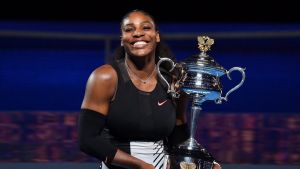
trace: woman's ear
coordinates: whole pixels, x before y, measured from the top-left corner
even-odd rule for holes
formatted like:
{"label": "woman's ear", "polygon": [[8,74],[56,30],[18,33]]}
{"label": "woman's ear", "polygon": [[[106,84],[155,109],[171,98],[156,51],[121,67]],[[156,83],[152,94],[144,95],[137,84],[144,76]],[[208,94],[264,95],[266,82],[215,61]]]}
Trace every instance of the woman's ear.
{"label": "woman's ear", "polygon": [[157,43],[160,42],[160,35],[158,31],[157,32],[156,37],[156,41]]}

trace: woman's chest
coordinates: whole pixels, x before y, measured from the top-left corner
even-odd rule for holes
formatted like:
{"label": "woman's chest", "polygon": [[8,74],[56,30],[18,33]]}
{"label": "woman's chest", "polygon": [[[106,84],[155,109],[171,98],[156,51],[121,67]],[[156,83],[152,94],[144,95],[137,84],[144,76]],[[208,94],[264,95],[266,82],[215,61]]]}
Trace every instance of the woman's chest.
{"label": "woman's chest", "polygon": [[111,132],[121,136],[133,135],[134,136],[143,137],[164,136],[169,134],[172,130],[175,124],[176,115],[175,108],[171,100],[167,96],[166,94],[158,92],[153,93],[135,92],[123,92],[119,91],[118,95],[115,101],[111,104],[108,117],[107,125]]}

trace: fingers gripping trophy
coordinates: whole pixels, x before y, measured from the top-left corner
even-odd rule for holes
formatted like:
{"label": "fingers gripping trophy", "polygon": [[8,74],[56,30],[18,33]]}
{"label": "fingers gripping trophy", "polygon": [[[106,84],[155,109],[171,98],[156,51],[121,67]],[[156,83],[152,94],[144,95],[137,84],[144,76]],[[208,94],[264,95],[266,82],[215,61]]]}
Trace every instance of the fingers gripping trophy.
{"label": "fingers gripping trophy", "polygon": [[[171,169],[210,169],[213,167],[214,159],[210,153],[208,153],[204,147],[195,140],[195,133],[197,128],[197,124],[200,112],[202,110],[201,106],[203,102],[210,100],[218,104],[228,100],[228,95],[240,87],[244,83],[245,77],[244,68],[234,67],[228,70],[225,69],[220,65],[211,57],[207,54],[214,42],[214,40],[206,36],[198,36],[198,48],[201,50],[200,54],[189,57],[182,62],[178,63],[174,63],[170,58],[160,58],[157,64],[158,75],[168,86],[168,91],[173,97],[178,98],[181,91],[185,92],[189,97],[191,104],[189,127],[190,136],[188,140],[168,150],[170,166]],[[242,75],[242,80],[233,88],[226,93],[224,97],[222,95],[222,86],[220,82],[220,77],[226,74],[231,81],[230,73],[233,71],[239,71]],[[170,85],[166,79],[164,78],[159,70],[159,67],[162,62],[169,62],[173,67],[169,70],[172,74],[176,68],[180,72],[174,85]]]}

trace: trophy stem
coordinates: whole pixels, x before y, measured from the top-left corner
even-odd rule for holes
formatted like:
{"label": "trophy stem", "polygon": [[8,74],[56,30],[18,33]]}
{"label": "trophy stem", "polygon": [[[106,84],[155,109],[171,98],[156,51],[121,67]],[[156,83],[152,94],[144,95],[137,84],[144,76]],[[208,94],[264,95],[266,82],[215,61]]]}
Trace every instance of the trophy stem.
{"label": "trophy stem", "polygon": [[188,138],[193,139],[195,138],[195,134],[197,129],[197,124],[201,110],[202,110],[200,106],[192,106],[191,108],[190,127],[190,137]]}
{"label": "trophy stem", "polygon": [[195,139],[195,135],[198,125],[197,126],[201,110],[202,110],[201,105],[204,100],[204,95],[197,93],[192,95],[192,104],[190,114],[190,128],[189,126],[190,134],[190,139],[196,140]]}
{"label": "trophy stem", "polygon": [[189,132],[189,139],[187,140],[178,147],[181,148],[189,150],[201,150],[204,148],[196,141],[195,136],[197,129],[197,125],[201,110],[202,110],[201,106],[200,106],[203,101],[203,95],[197,94],[196,94],[192,96],[193,99],[190,114]]}

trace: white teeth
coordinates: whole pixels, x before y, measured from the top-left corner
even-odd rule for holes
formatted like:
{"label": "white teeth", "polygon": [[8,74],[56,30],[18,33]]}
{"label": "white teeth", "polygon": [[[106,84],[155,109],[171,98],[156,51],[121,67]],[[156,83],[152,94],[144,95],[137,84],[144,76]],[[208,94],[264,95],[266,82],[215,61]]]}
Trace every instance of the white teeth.
{"label": "white teeth", "polygon": [[146,42],[142,41],[137,41],[139,42],[135,42],[135,44],[146,44]]}
{"label": "white teeth", "polygon": [[139,41],[135,42],[133,46],[138,48],[141,47],[145,46],[147,43],[143,41]]}

